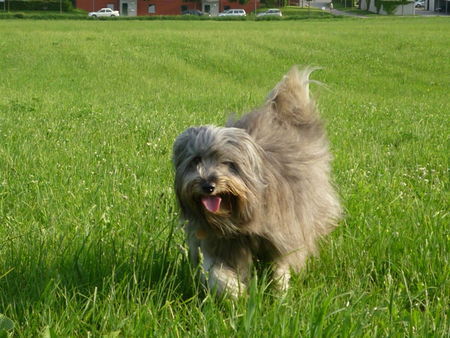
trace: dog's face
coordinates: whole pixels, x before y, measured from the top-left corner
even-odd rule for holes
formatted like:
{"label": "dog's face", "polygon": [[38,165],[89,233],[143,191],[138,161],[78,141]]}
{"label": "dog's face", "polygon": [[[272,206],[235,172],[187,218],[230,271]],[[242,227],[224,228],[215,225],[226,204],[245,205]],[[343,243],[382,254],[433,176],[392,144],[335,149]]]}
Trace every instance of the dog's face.
{"label": "dog's face", "polygon": [[239,231],[238,225],[244,225],[252,216],[257,201],[256,197],[262,185],[261,161],[260,150],[245,130],[234,128],[221,128],[209,126],[203,126],[188,129],[179,136],[174,145],[175,187],[178,200],[185,218],[203,220],[205,225],[209,225],[217,234],[228,235]]}

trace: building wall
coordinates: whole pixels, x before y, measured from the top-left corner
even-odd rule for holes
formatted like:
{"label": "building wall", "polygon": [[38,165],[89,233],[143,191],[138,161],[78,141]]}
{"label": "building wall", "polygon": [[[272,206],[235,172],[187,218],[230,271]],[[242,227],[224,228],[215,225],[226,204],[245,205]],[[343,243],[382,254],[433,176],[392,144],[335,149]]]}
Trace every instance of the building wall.
{"label": "building wall", "polygon": [[[146,1],[142,0],[138,0],[138,16],[155,15],[177,15],[181,14],[182,10],[182,6],[188,9],[200,9],[202,3],[194,2],[186,2],[182,0],[150,0]],[[153,5],[152,12],[154,9],[155,13],[149,13],[149,7]]]}
{"label": "building wall", "polygon": [[76,0],[76,8],[82,9],[90,12],[99,10],[102,8],[113,7],[114,10],[119,10],[119,0]]}
{"label": "building wall", "polygon": [[228,8],[235,9],[244,9],[248,13],[255,11],[255,4],[258,9],[260,5],[260,0],[249,0],[247,4],[241,5],[238,1],[234,2],[226,1],[227,0],[223,1],[219,1],[220,11],[221,12],[225,10],[225,8],[230,9]]}
{"label": "building wall", "polygon": [[[413,2],[410,3],[405,5],[398,6],[394,12],[393,14],[396,15],[400,16],[407,15],[415,15],[415,7]],[[381,14],[388,14],[385,12]]]}
{"label": "building wall", "polygon": [[[195,9],[202,10],[202,2],[186,2],[182,0],[138,0],[138,15],[179,15],[182,11],[182,7],[189,9]],[[255,2],[259,8],[259,0],[249,0],[248,4],[241,5],[238,1],[234,2],[231,2],[225,0],[219,1],[219,11],[222,12],[225,8],[244,9],[249,13],[255,10]],[[155,13],[149,13],[148,9],[150,5],[154,5]]]}
{"label": "building wall", "polygon": [[[407,15],[415,15],[415,9],[414,4],[412,1],[411,3],[404,5],[399,5],[394,11],[393,15],[400,15],[398,16]],[[360,5],[362,10],[367,10],[371,12],[376,13],[378,12],[376,7],[375,4],[375,0],[371,0],[369,8],[367,8],[367,5],[368,1],[366,0],[361,0]],[[378,14],[385,15],[387,15],[387,13],[384,9],[382,5]]]}
{"label": "building wall", "polygon": [[[186,2],[182,0],[135,0],[137,3],[137,15],[141,16],[154,15],[177,15],[181,14],[182,8],[202,10],[202,2]],[[96,11],[102,8],[107,7],[113,8],[115,10],[119,10],[121,15],[123,15],[121,8],[121,3],[126,2],[126,0],[76,0],[76,7],[88,11]],[[255,2],[258,8],[259,6],[259,0],[249,0],[248,4],[241,5],[238,1],[234,2],[230,2],[225,0],[221,0],[219,3],[219,11],[223,11],[225,8],[244,9],[249,13],[255,10]],[[149,13],[149,7],[153,5],[150,10],[150,11],[155,13]],[[127,14],[132,15],[132,12]]]}

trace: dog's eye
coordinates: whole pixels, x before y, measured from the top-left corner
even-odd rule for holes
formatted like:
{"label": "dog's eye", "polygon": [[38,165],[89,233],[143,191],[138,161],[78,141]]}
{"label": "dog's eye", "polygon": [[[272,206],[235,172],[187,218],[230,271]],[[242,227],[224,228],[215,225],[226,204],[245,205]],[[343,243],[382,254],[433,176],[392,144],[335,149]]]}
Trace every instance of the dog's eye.
{"label": "dog's eye", "polygon": [[192,159],[192,163],[196,165],[200,163],[201,161],[201,157],[199,156],[197,156]]}
{"label": "dog's eye", "polygon": [[238,173],[238,170],[236,164],[232,162],[228,161],[224,162],[223,163],[223,164],[228,166],[230,171],[237,173]]}

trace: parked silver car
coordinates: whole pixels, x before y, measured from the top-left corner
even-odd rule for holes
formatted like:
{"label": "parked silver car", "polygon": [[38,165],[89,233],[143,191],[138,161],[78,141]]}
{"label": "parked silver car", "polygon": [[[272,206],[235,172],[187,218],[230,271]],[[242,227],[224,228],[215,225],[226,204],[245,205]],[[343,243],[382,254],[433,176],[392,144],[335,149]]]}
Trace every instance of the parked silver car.
{"label": "parked silver car", "polygon": [[182,12],[182,15],[188,15],[201,16],[205,15],[209,16],[209,13],[206,13],[196,9],[190,9]]}
{"label": "parked silver car", "polygon": [[425,4],[424,1],[420,0],[416,1],[415,0],[414,6],[417,8],[423,8]]}
{"label": "parked silver car", "polygon": [[267,11],[261,12],[257,14],[257,17],[266,16],[277,16],[281,17],[282,15],[282,11],[281,13],[280,9],[268,9]]}
{"label": "parked silver car", "polygon": [[243,9],[230,9],[218,14],[220,15],[218,16],[246,16],[246,11]]}

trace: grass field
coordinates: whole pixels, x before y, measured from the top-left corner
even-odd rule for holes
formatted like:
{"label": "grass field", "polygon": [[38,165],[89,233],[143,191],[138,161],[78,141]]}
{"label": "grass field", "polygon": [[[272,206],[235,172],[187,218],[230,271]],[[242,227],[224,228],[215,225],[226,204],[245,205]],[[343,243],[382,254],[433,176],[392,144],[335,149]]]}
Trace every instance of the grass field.
{"label": "grass field", "polygon": [[[279,22],[89,21],[42,21],[0,20],[0,313],[12,321],[0,316],[0,335],[31,336],[248,336],[448,336],[450,292],[448,199],[449,61],[450,24],[447,18],[373,18],[364,20],[288,21]],[[312,78],[326,83],[329,89],[313,87],[327,125],[334,155],[334,177],[347,213],[339,228],[323,243],[320,256],[309,261],[307,269],[293,280],[292,287],[284,297],[274,294],[262,275],[251,287],[250,295],[236,302],[212,300],[192,279],[183,249],[183,233],[177,226],[177,212],[172,186],[171,148],[174,138],[188,126],[202,124],[223,124],[230,112],[244,113],[258,104],[293,64],[323,66]]]}

